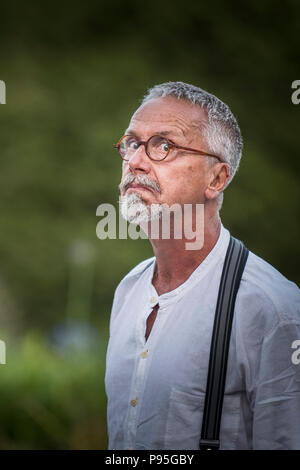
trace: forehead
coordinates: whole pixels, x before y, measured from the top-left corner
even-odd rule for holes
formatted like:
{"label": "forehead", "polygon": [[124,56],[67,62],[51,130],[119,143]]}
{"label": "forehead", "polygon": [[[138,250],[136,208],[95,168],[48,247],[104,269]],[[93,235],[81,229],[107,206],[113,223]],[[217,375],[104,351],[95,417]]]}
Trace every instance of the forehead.
{"label": "forehead", "polygon": [[175,135],[183,135],[185,136],[196,129],[199,131],[202,122],[206,121],[206,113],[199,105],[195,105],[189,102],[168,96],[169,97],[156,98],[149,101],[139,107],[132,117],[127,131],[133,131],[137,133],[142,133],[169,132]]}

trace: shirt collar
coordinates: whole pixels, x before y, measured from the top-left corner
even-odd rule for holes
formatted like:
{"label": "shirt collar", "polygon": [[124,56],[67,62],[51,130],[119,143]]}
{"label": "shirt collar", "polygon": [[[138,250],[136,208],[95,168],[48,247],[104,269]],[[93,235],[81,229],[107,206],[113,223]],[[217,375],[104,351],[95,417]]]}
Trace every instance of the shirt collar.
{"label": "shirt collar", "polygon": [[152,307],[158,303],[161,308],[177,301],[198,282],[202,279],[211,268],[219,261],[220,257],[224,258],[229,243],[230,235],[229,231],[221,224],[221,230],[216,244],[206,257],[191,274],[186,281],[171,291],[163,294],[159,296],[152,282],[154,271],[156,258],[154,257],[152,263],[147,270],[147,282],[148,286],[149,302]]}

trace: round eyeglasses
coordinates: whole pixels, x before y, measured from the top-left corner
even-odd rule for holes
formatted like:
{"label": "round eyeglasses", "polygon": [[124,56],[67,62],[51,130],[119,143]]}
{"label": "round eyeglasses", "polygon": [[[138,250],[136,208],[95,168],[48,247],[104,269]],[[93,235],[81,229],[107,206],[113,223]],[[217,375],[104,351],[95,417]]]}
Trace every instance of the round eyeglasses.
{"label": "round eyeglasses", "polygon": [[123,160],[128,161],[141,145],[144,145],[147,156],[152,160],[157,161],[161,161],[165,159],[169,154],[172,149],[176,149],[185,150],[191,152],[195,152],[201,155],[217,158],[221,162],[223,161],[219,156],[212,154],[196,149],[189,148],[180,146],[160,135],[154,135],[150,137],[147,141],[143,141],[139,140],[133,135],[124,135],[114,147],[118,150],[120,155]]}

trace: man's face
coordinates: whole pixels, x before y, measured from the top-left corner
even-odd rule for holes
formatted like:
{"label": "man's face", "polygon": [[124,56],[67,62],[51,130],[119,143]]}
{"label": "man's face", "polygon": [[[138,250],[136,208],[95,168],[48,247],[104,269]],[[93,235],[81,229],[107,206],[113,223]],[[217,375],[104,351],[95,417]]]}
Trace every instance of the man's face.
{"label": "man's face", "polygon": [[[166,204],[170,206],[175,203],[185,204],[205,203],[204,193],[208,183],[208,166],[205,157],[198,154],[181,150],[172,149],[166,159],[161,161],[153,161],[147,156],[144,146],[140,146],[128,161],[123,162],[122,180],[120,187],[122,199],[140,202],[148,207],[152,204]],[[161,134],[178,145],[208,151],[200,130],[201,122],[206,122],[206,112],[200,107],[172,97],[164,97],[151,100],[143,105],[135,112],[125,133],[134,133],[138,140],[146,141],[153,135]],[[122,187],[122,183],[126,182],[126,178],[130,178],[131,174],[131,179],[136,178],[141,178],[142,184],[153,183],[151,188]]]}

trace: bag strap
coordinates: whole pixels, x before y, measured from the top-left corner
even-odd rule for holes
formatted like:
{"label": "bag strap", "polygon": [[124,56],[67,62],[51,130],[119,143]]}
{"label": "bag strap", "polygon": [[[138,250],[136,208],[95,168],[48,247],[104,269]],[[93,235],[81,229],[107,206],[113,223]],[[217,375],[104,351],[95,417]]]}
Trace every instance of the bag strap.
{"label": "bag strap", "polygon": [[226,254],[219,289],[213,329],[211,344],[205,400],[202,425],[201,436],[199,446],[201,450],[218,450],[220,446],[219,436],[225,385],[230,338],[234,311],[235,300],[249,252],[242,242],[230,236],[230,240]]}

